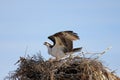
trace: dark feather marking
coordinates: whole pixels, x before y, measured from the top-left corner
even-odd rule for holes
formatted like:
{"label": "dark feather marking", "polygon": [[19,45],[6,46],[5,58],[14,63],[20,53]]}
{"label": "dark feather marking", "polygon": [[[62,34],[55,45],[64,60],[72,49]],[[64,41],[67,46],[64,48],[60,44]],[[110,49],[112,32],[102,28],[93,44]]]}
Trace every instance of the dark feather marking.
{"label": "dark feather marking", "polygon": [[66,46],[64,48],[64,52],[69,52],[73,50],[73,44],[72,40],[66,38],[67,34],[71,34],[69,35],[76,37],[78,40],[79,38],[79,36],[77,35],[78,34],[72,31],[61,31],[63,32],[59,32],[52,35],[48,37],[52,42],[53,40],[53,43],[52,48],[56,43],[54,36],[55,37],[59,37],[61,41],[62,41],[64,46]]}
{"label": "dark feather marking", "polygon": [[78,34],[72,31],[62,31],[64,32],[74,36],[79,39],[79,38]]}
{"label": "dark feather marking", "polygon": [[71,51],[76,52],[77,52],[82,50],[82,47],[78,47],[80,48],[75,48]]}
{"label": "dark feather marking", "polygon": [[53,41],[53,46],[52,44],[51,49],[56,43],[54,36],[49,36],[48,39],[51,39],[49,40]]}
{"label": "dark feather marking", "polygon": [[68,50],[68,52],[72,50],[73,48],[73,42],[71,40],[67,39],[65,39],[65,45]]}

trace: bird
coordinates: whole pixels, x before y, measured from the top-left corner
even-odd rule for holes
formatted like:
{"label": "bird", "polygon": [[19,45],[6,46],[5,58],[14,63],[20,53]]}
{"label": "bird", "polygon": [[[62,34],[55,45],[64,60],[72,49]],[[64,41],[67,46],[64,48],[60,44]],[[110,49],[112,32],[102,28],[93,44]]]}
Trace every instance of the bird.
{"label": "bird", "polygon": [[82,47],[77,48],[73,48],[73,41],[75,40],[79,40],[79,36],[77,35],[78,34],[70,30],[67,31],[64,31],[58,32],[52,35],[48,36],[48,40],[49,38],[53,43],[54,44],[47,43],[49,42],[44,42],[44,45],[47,46],[48,50],[48,54],[52,55],[54,57],[58,60],[70,54],[70,55],[76,52],[77,52],[81,51]]}

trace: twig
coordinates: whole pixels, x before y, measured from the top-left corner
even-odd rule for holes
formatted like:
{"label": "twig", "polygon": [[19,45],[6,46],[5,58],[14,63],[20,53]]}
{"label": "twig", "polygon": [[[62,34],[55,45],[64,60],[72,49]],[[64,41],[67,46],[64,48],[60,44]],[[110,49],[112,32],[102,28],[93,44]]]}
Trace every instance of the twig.
{"label": "twig", "polygon": [[103,52],[99,53],[97,57],[94,59],[97,59],[103,55],[105,53],[111,49],[113,47],[109,46],[111,47],[106,48]]}
{"label": "twig", "polygon": [[28,48],[28,46],[26,46],[24,57],[26,57]]}

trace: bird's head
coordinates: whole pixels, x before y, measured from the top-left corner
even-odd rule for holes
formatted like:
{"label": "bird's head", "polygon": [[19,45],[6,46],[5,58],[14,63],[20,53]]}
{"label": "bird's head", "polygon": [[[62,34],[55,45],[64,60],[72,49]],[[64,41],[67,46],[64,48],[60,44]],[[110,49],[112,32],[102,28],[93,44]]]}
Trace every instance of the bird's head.
{"label": "bird's head", "polygon": [[51,47],[52,45],[50,43],[46,42],[44,42],[44,45],[48,46],[46,47]]}

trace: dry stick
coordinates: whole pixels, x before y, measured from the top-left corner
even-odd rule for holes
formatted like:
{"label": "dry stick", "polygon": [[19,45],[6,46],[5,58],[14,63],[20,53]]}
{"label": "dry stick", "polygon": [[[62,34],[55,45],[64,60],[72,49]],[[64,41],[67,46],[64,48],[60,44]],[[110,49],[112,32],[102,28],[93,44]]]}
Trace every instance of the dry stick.
{"label": "dry stick", "polygon": [[26,47],[24,57],[26,58],[28,47],[27,45]]}
{"label": "dry stick", "polygon": [[107,48],[94,59],[96,59],[100,58],[102,55],[112,48],[111,46]]}
{"label": "dry stick", "polygon": [[[28,46],[26,46],[24,57],[25,60],[27,54]],[[15,65],[21,61],[23,61],[23,57],[20,57],[20,60],[17,61],[14,65]]]}
{"label": "dry stick", "polygon": [[93,57],[95,55],[99,55],[94,59],[97,59],[103,55],[105,53],[112,48],[111,46],[107,48],[102,52],[100,53],[95,53],[87,52],[83,54],[92,54],[89,58]]}

